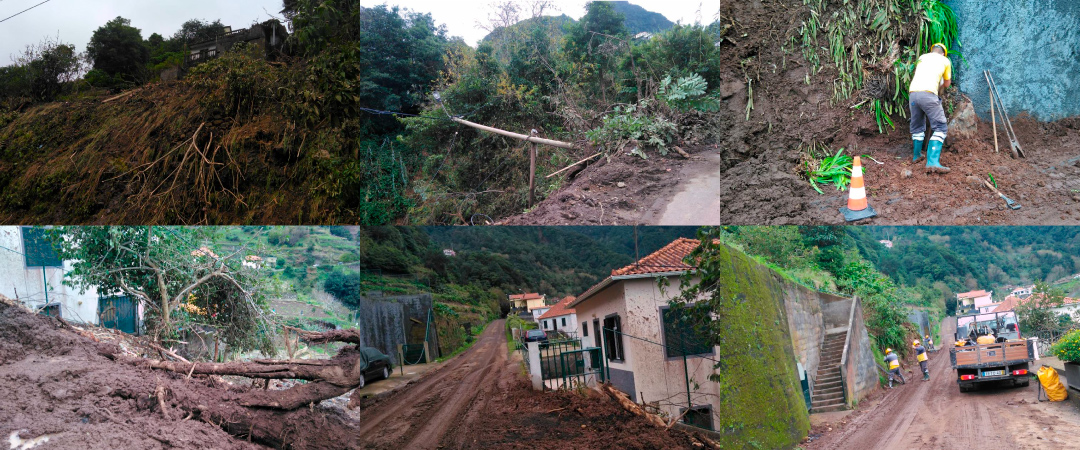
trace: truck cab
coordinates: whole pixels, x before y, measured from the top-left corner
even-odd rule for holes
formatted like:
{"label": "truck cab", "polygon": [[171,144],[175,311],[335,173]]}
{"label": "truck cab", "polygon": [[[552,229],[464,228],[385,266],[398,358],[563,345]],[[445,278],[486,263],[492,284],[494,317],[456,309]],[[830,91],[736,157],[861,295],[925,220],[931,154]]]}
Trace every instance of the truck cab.
{"label": "truck cab", "polygon": [[950,351],[950,358],[955,371],[960,391],[965,392],[972,390],[976,385],[991,382],[1010,382],[1014,385],[1026,386],[1030,383],[1029,369],[1035,355],[1034,344],[1023,337],[1014,311],[995,313],[977,313],[957,317],[957,330],[954,336],[956,341]]}

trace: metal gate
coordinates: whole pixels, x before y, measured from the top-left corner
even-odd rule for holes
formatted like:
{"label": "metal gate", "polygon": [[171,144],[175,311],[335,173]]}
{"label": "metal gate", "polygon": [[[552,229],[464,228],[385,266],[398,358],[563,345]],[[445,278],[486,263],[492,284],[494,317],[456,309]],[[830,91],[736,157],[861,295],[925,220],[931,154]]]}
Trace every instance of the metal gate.
{"label": "metal gate", "polygon": [[427,361],[424,344],[402,344],[402,356],[403,358],[402,365],[409,365],[426,363]]}
{"label": "metal gate", "polygon": [[605,366],[606,362],[601,348],[597,347],[583,347],[580,339],[566,339],[543,342],[539,345],[540,367],[541,376],[545,390],[572,389],[601,383],[606,380]]}
{"label": "metal gate", "polygon": [[99,322],[103,327],[116,329],[126,333],[134,334],[138,334],[138,324],[137,309],[135,301],[129,297],[125,296],[108,297],[100,298],[98,304],[98,310]]}

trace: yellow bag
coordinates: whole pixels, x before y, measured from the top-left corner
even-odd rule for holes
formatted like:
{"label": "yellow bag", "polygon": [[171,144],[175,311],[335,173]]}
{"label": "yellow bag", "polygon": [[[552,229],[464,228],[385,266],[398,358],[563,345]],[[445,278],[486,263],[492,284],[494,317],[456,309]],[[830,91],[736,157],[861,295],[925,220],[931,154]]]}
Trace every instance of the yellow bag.
{"label": "yellow bag", "polygon": [[981,336],[977,338],[977,343],[980,345],[984,345],[991,344],[995,343],[996,339],[992,336],[986,335],[985,336]]}
{"label": "yellow bag", "polygon": [[1064,401],[1067,397],[1066,389],[1061,382],[1055,369],[1054,368],[1044,365],[1038,370],[1037,375],[1045,391],[1047,396],[1050,401]]}

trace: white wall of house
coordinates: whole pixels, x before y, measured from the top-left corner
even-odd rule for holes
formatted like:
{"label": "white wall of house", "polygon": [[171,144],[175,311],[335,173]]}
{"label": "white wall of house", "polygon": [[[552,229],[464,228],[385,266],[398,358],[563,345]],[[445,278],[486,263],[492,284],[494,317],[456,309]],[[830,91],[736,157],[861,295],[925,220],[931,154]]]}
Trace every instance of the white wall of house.
{"label": "white wall of house", "polygon": [[[670,284],[666,289],[666,295],[661,294],[654,277],[617,281],[581,303],[574,306],[579,322],[585,322],[588,329],[588,337],[581,337],[587,346],[595,345],[596,330],[593,320],[598,319],[602,324],[605,317],[616,313],[620,316],[623,327],[623,345],[625,356],[624,361],[608,361],[611,369],[632,372],[633,392],[626,392],[637,402],[659,402],[659,408],[676,417],[686,405],[686,373],[682,357],[668,357],[663,346],[654,343],[665,344],[662,327],[661,309],[667,307],[670,298],[679,292],[680,281],[676,275],[668,278]],[[709,381],[708,377],[713,371],[713,361],[699,356],[691,356],[686,359],[691,383],[697,383],[697,388],[691,387],[691,395],[695,406],[711,404],[711,399],[721,398],[717,384]],[[612,373],[613,385],[627,391],[629,379],[619,380],[616,373]],[[703,355],[714,359],[713,355]]]}
{"label": "white wall of house", "polygon": [[21,226],[0,226],[0,294],[12,299],[16,299],[33,309],[46,305],[46,297],[50,303],[59,303],[61,307],[61,316],[66,320],[84,323],[98,324],[97,316],[98,296],[96,290],[92,288],[81,294],[78,289],[63,285],[64,275],[71,270],[71,261],[65,261],[62,267],[44,267],[44,277],[42,267],[26,267]]}
{"label": "white wall of house", "polygon": [[540,323],[539,317],[547,312],[551,307],[541,307],[543,308],[531,309],[530,311],[532,315],[535,322]]}
{"label": "white wall of house", "polygon": [[575,312],[570,314],[567,314],[540,319],[541,328],[545,331],[560,331],[568,333],[572,333],[577,332],[580,325],[577,322],[577,316]]}

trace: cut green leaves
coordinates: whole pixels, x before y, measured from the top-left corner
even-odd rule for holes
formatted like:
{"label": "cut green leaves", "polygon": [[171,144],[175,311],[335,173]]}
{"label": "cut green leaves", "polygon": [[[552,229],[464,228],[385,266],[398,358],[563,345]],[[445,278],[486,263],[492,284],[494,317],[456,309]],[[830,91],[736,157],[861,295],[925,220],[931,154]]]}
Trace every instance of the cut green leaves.
{"label": "cut green leaves", "polygon": [[805,173],[810,184],[818,193],[825,194],[818,185],[833,185],[839,190],[845,189],[850,182],[853,159],[849,156],[844,154],[844,147],[837,150],[835,154],[829,157],[828,148],[820,144],[812,144],[803,153]]}

